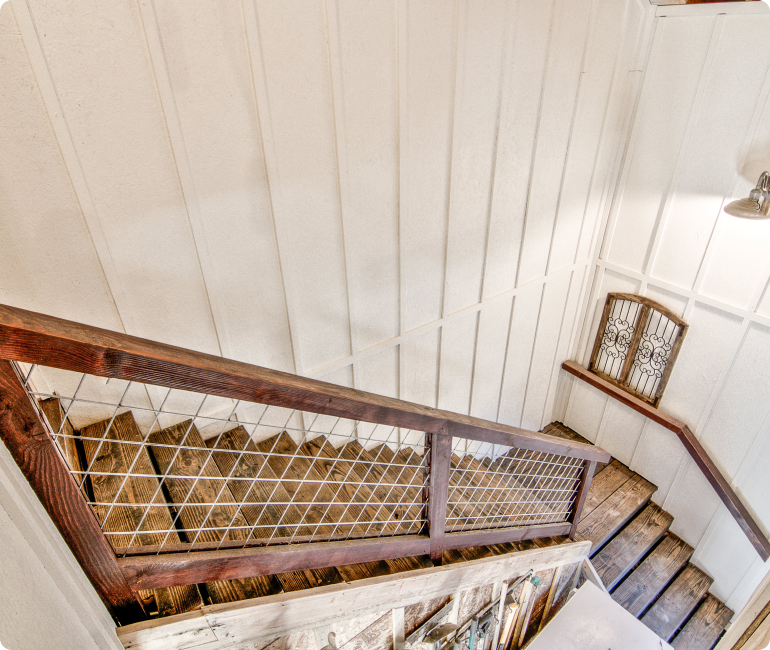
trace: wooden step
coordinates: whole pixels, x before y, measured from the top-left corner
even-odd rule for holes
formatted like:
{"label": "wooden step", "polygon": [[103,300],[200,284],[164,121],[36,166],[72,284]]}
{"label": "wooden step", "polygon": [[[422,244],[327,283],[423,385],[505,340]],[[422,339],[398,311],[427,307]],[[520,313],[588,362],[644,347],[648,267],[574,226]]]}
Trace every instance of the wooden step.
{"label": "wooden step", "polygon": [[728,624],[734,613],[710,593],[671,643],[675,650],[709,650],[716,642],[722,632]]}
{"label": "wooden step", "polygon": [[[244,428],[239,426],[219,436],[206,441],[207,446],[214,449],[212,457],[223,476],[232,478],[226,483],[235,500],[244,504],[241,508],[241,512],[250,526],[254,526],[252,538],[290,537],[295,535],[309,535],[312,531],[307,527],[298,527],[301,519],[301,514],[296,506],[276,505],[272,504],[289,502],[291,497],[265,460],[265,456],[259,454],[256,446]],[[246,452],[241,455],[231,451]]]}
{"label": "wooden step", "polygon": [[[112,510],[105,506],[94,506],[104,532],[131,533],[107,537],[115,547],[153,545],[178,543],[181,539],[173,529],[172,519],[155,475],[155,470],[145,447],[137,444],[120,444],[120,441],[129,443],[142,441],[142,436],[130,411],[116,416],[111,424],[109,432],[105,435],[109,420],[96,423],[82,429],[78,434],[83,438],[105,438],[103,443],[92,440],[83,440],[84,460],[92,473],[105,472],[117,474],[130,472],[149,476],[135,477],[108,476],[92,476],[91,483],[95,500],[102,503],[137,504],[158,503],[157,507],[144,508],[115,506]],[[203,604],[196,584],[138,592],[150,612],[155,607],[160,617],[195,610]],[[138,529],[140,534],[132,535]]]}
{"label": "wooden step", "polygon": [[584,506],[581,516],[581,521],[600,505],[612,494],[619,489],[636,474],[616,460],[613,460],[603,471],[597,472],[591,484]]}
{"label": "wooden step", "polygon": [[285,431],[277,436],[257,443],[258,450],[269,455],[266,461],[297,505],[302,523],[308,525],[317,537],[325,537],[337,531],[341,536],[350,532],[350,526],[337,526],[345,507],[340,510],[338,506],[326,506],[334,501],[334,493],[328,486],[323,484],[321,473],[313,469],[313,461],[298,452],[298,446]]}
{"label": "wooden step", "polygon": [[337,567],[338,570],[345,582],[350,582],[363,579],[388,575],[392,572],[386,561],[376,561],[374,562],[362,563],[351,565],[345,565]]}
{"label": "wooden step", "polygon": [[713,581],[709,576],[692,564],[688,564],[650,609],[641,619],[644,624],[668,642],[706,594]]}
{"label": "wooden step", "polygon": [[395,508],[393,517],[398,517],[396,529],[399,534],[414,534],[419,532],[421,526],[420,521],[422,514],[422,496],[421,489],[418,485],[420,476],[423,458],[415,451],[408,447],[403,447],[394,455],[390,465],[385,470],[383,477],[386,482],[394,486],[387,500],[393,503],[400,503],[401,505]]}
{"label": "wooden step", "polygon": [[668,533],[649,555],[612,593],[612,598],[633,615],[639,617],[656,597],[689,560],[693,553],[693,548],[675,535]]}
{"label": "wooden step", "polygon": [[591,556],[595,555],[608,540],[613,536],[640,510],[646,505],[657,488],[652,483],[636,474],[609,496],[587,516],[582,518],[577,528],[575,539],[579,541],[591,541],[593,545]]}
{"label": "wooden step", "polygon": [[281,582],[284,592],[298,591],[345,582],[339,571],[333,567],[325,568],[290,572],[279,574],[275,577]]}
{"label": "wooden step", "polygon": [[[186,504],[176,509],[178,523],[185,532],[180,533],[180,541],[187,542],[245,541],[249,538],[248,522],[238,507],[234,505],[219,505],[234,503],[234,498],[220,470],[197,429],[191,421],[186,421],[149,435],[148,440],[152,445],[149,450],[160,472],[175,476],[164,480],[164,485],[173,504]],[[218,581],[207,583],[206,587],[212,602],[216,604],[247,598],[253,593],[269,593],[274,587],[269,579],[260,577],[234,581]],[[195,448],[178,448],[157,445],[170,445],[177,446],[182,444]]]}
{"label": "wooden step", "polygon": [[[569,427],[559,422],[553,422],[540,431],[545,434],[586,444],[593,445],[593,443]],[[595,474],[599,474],[607,465],[606,463],[597,463]]]}
{"label": "wooden step", "polygon": [[[39,400],[38,403],[46,418],[54,434],[59,434],[68,437],[59,437],[55,439],[56,444],[66,461],[72,471],[84,471],[83,463],[74,437],[76,433],[66,417],[59,399],[52,398],[45,400]],[[81,483],[83,476],[76,476],[77,481]]]}
{"label": "wooden step", "polygon": [[673,521],[673,517],[655,504],[650,503],[615,536],[599,553],[594,556],[593,563],[597,573],[608,590],[612,590],[630,571],[660,540],[667,531]]}
{"label": "wooden step", "polygon": [[383,479],[389,461],[393,456],[393,452],[385,445],[381,445],[370,450],[364,450],[357,440],[352,440],[338,450],[338,456],[349,461],[353,467],[353,473],[358,481],[374,485],[366,486],[366,490],[371,494],[371,504],[375,511],[372,519],[381,522],[388,522],[383,524],[379,523],[372,527],[372,530],[381,530],[392,533],[397,532],[399,525],[399,519],[403,517],[403,513],[399,516],[394,505],[385,505],[386,501],[391,501],[391,487],[380,485]]}

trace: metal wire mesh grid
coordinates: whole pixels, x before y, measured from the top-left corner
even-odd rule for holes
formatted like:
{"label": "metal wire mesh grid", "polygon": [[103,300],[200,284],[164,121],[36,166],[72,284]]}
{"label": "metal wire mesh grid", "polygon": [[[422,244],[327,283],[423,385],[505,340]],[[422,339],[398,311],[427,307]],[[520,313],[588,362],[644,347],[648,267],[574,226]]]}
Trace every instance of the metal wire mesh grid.
{"label": "metal wire mesh grid", "polygon": [[528,451],[511,447],[453,438],[446,527],[447,532],[566,522],[571,512],[581,478],[583,460],[549,453]]}
{"label": "metal wire mesh grid", "polygon": [[18,364],[19,374],[32,401],[37,405],[61,454],[118,555],[369,537],[416,533],[423,527],[423,500],[425,433],[132,382],[112,380],[50,368]]}

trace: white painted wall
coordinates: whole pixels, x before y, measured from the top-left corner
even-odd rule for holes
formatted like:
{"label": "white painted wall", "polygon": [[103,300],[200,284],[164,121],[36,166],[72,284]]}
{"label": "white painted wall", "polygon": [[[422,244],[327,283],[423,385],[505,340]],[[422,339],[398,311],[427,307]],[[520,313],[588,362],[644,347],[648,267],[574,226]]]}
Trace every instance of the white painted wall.
{"label": "white painted wall", "polygon": [[294,2],[191,0],[182,6],[169,0],[104,1],[95,6],[76,0],[12,0],[0,8],[0,232],[0,299],[7,303],[204,351],[534,429],[564,414],[567,422],[660,485],[657,498],[676,516],[675,530],[698,547],[696,561],[718,579],[713,590],[735,608],[745,601],[763,568],[672,436],[568,380],[558,367],[566,357],[585,360],[605,292],[622,288],[650,295],[682,313],[692,326],[662,405],[693,428],[764,523],[770,522],[763,463],[770,452],[767,381],[770,298],[766,296],[768,227],[718,216],[723,199],[744,194],[762,170],[770,131],[766,103],[770,16],[746,13],[761,2],[718,7],[681,7],[657,18],[647,0],[412,0],[305,0]]}
{"label": "white painted wall", "polygon": [[[770,110],[767,99],[770,88],[770,14],[763,3],[658,8],[639,101],[601,248],[598,255],[580,343],[573,351],[573,358],[587,364],[607,292],[627,291],[652,297],[682,316],[691,326],[660,407],[688,424],[762,526],[770,535],[770,399],[770,299],[768,295],[770,222],[748,222],[722,213],[723,204],[746,194],[770,163]],[[571,385],[565,421],[660,487],[652,499],[676,516],[671,530],[696,547],[694,562],[716,579],[711,591],[738,612],[768,570],[674,435],[581,383],[563,380]]]}

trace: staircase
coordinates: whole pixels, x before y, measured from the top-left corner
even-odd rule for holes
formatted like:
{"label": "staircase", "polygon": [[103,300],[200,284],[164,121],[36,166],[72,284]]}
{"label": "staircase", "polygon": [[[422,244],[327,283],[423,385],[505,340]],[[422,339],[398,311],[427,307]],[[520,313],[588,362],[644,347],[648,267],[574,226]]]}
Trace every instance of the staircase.
{"label": "staircase", "polygon": [[[577,531],[576,539],[592,541],[591,561],[599,576],[614,600],[678,650],[707,650],[713,647],[733,615],[732,611],[707,591],[714,580],[689,561],[694,549],[668,530],[674,518],[650,500],[657,487],[616,460],[597,471],[590,489]],[[544,429],[545,433],[570,437],[578,434],[558,423],[553,423]]]}
{"label": "staircase", "polygon": [[[291,537],[293,541],[311,540],[315,535],[347,537],[420,533],[422,519],[423,456],[406,445],[395,451],[385,443],[365,449],[355,437],[336,448],[325,435],[298,443],[285,431],[255,443],[240,425],[206,441],[190,420],[152,432],[143,446],[143,437],[130,410],[111,418],[83,427],[70,438],[62,438],[61,452],[74,471],[89,471],[82,488],[114,547],[129,552],[135,547],[173,548],[175,544],[241,544],[249,538]],[[650,501],[656,487],[614,459],[609,465],[598,465],[577,530],[577,539],[593,542],[592,564],[615,600],[678,650],[712,648],[733,613],[707,592],[713,580],[689,562],[693,549],[668,530],[674,518]],[[551,476],[525,471],[534,460],[516,449],[498,456],[455,452],[451,458],[447,530],[513,525],[510,518],[524,516],[518,502],[535,499],[540,506],[531,523],[562,521],[570,506],[559,502],[559,486],[574,478],[575,466],[559,466]],[[141,591],[146,611],[160,617],[187,612],[205,605],[230,602],[433,566],[426,556]],[[450,563],[565,542],[564,537],[444,552],[443,562]],[[39,402],[52,428],[72,431],[56,398]],[[588,442],[567,427],[555,422],[542,432],[581,442]],[[168,476],[161,484],[156,476]]]}

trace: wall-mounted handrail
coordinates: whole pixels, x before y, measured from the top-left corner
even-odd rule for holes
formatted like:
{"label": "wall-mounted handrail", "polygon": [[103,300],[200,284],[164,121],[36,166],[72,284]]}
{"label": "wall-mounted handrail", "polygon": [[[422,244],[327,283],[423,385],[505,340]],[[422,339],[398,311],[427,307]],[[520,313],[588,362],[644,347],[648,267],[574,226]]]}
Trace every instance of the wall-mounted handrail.
{"label": "wall-mounted handrail", "polygon": [[681,421],[621,389],[578,364],[571,361],[565,361],[562,365],[563,369],[655,422],[675,433],[699,468],[748,538],[764,562],[770,557],[770,543],[757,523],[689,427]]}
{"label": "wall-mounted handrail", "polygon": [[[546,536],[573,535],[596,462],[608,462],[611,456],[597,447],[280,372],[11,307],[0,305],[0,435],[104,600],[122,624],[142,617],[134,595],[139,589],[263,575],[280,571],[316,568],[429,553],[432,559],[440,561],[443,550]],[[419,534],[340,541],[311,542],[281,547],[248,547],[117,557],[101,533],[99,522],[82,494],[40,415],[33,399],[10,362],[27,363],[97,376],[147,384],[424,432],[426,437],[423,531]],[[566,501],[568,510],[558,522],[536,519],[542,523],[475,530],[446,528],[453,437],[507,446],[526,456],[550,454],[567,458],[575,487]],[[532,494],[554,488],[534,486],[526,489]],[[529,476],[535,481],[539,475],[533,468]]]}

